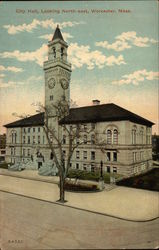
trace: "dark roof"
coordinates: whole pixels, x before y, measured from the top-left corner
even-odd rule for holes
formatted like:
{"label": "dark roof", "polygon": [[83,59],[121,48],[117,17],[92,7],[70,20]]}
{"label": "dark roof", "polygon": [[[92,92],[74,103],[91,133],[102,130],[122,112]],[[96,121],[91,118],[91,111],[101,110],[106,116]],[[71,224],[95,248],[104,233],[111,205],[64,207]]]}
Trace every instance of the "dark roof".
{"label": "dark roof", "polygon": [[17,127],[33,126],[43,126],[44,124],[44,113],[40,113],[23,119],[21,119],[17,121],[4,125],[4,127],[8,128]]}
{"label": "dark roof", "polygon": [[[71,108],[70,111],[69,115],[64,118],[60,121],[61,124],[86,123],[92,122],[112,121],[116,121],[127,120],[140,124],[148,126],[152,126],[154,123],[135,114],[115,104],[111,103],[109,104],[104,104],[100,105],[88,106],[77,108]],[[6,124],[5,127],[9,128],[13,127],[17,127],[32,126],[44,125],[44,113],[40,113],[35,115],[34,115],[24,119],[19,120],[9,124]]]}
{"label": "dark roof", "polygon": [[75,123],[97,122],[106,121],[116,121],[127,120],[140,124],[150,126],[152,126],[154,123],[135,114],[115,104],[111,103],[110,104],[106,104],[90,106],[75,108],[70,109],[70,111],[69,115],[62,119],[61,122],[62,123],[68,124]]}
{"label": "dark roof", "polygon": [[60,30],[58,24],[57,26],[53,36],[52,41],[56,39],[59,39],[64,41],[63,37]]}

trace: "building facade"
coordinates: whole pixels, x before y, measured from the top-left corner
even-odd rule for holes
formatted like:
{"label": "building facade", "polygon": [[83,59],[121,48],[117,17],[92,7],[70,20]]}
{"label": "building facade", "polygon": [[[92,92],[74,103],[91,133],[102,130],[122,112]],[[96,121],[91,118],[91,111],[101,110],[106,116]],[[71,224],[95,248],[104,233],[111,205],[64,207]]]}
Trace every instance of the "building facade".
{"label": "building facade", "polygon": [[[54,118],[55,110],[52,105],[56,103],[60,98],[69,103],[70,99],[70,89],[71,67],[67,60],[67,51],[68,45],[64,40],[58,25],[52,40],[48,44],[48,59],[44,64],[45,86],[45,107],[50,108],[50,115],[49,122],[52,127],[59,131],[63,144],[63,152],[67,157],[68,148],[67,135],[65,130],[60,126],[63,124],[70,126],[82,124],[83,128],[82,136],[84,140],[82,144],[77,141],[78,145],[73,154],[70,165],[71,169],[77,169],[91,171],[95,171],[100,168],[101,160],[103,164],[103,168],[105,172],[112,172],[127,175],[136,174],[149,169],[152,167],[152,146],[151,141],[152,127],[153,123],[121,107],[112,103],[104,104],[100,105],[99,100],[94,100],[92,106],[74,108],[70,108],[68,114],[59,122]],[[45,114],[40,113],[33,116],[5,125],[7,129],[6,161],[9,163],[26,162],[31,160],[37,163],[32,168],[37,169],[42,165],[52,160],[52,156],[44,130]]]}

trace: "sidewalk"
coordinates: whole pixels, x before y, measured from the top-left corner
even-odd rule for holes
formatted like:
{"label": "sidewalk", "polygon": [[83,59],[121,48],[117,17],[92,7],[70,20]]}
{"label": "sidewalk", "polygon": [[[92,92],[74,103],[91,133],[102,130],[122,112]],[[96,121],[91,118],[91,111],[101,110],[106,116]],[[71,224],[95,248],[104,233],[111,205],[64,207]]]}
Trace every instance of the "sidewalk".
{"label": "sidewalk", "polygon": [[[135,189],[123,187],[119,187],[119,186],[109,191],[105,190],[101,192],[91,193],[82,193],[66,192],[66,200],[68,201],[62,206],[69,206],[75,208],[80,209],[111,216],[127,220],[136,221],[146,221],[154,219],[159,217],[159,193],[145,190]],[[0,169],[0,190],[34,198],[39,199],[58,204],[56,201],[59,199],[59,190],[57,185],[58,181],[58,177],[54,177],[50,176],[46,177],[37,175],[37,171],[30,170],[25,170],[21,172],[12,172],[4,169]]]}

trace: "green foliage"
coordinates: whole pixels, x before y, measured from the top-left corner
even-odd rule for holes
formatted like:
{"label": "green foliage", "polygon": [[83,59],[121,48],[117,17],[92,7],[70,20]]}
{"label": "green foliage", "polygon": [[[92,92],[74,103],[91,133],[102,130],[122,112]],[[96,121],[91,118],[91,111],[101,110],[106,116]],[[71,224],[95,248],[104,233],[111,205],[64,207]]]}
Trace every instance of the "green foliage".
{"label": "green foliage", "polygon": [[[67,176],[69,178],[73,178],[77,179],[86,180],[99,181],[100,177],[100,171],[92,172],[90,172],[82,170],[69,170],[69,172]],[[120,177],[122,175],[119,175],[115,173],[114,174],[112,173],[105,173],[104,172],[103,177],[105,183],[110,183],[110,176],[114,176],[116,178]]]}

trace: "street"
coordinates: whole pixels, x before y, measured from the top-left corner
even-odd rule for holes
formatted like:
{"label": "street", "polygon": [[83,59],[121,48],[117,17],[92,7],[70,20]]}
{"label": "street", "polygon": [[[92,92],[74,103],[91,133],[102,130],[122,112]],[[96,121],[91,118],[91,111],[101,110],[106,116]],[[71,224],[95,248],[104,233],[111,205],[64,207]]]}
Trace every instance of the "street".
{"label": "street", "polygon": [[156,248],[159,244],[158,234],[159,230],[159,219],[147,222],[132,222],[114,218],[107,216],[80,210],[57,204],[26,197],[19,195],[6,192],[0,192],[0,209],[1,247],[2,250],[19,249],[31,250],[36,249],[120,249],[128,249],[133,248],[140,249],[145,248],[149,249]]}

